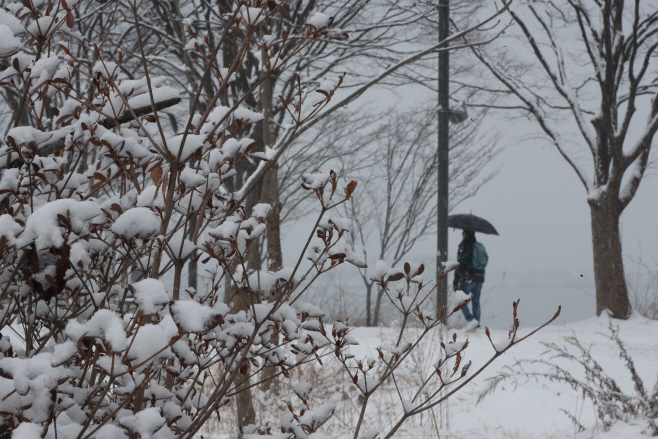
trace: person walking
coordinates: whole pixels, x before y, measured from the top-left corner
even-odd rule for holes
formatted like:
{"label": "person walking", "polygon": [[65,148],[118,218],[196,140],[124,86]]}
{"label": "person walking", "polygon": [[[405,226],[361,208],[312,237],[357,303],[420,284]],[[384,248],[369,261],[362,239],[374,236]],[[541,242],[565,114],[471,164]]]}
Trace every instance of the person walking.
{"label": "person walking", "polygon": [[476,240],[474,231],[464,230],[462,234],[463,239],[459,245],[457,258],[460,265],[455,271],[453,286],[454,291],[460,290],[471,297],[472,314],[467,305],[461,308],[462,311],[467,321],[466,329],[471,330],[480,328],[481,311],[480,304],[480,299],[482,287],[485,279],[485,269],[488,259],[484,246]]}

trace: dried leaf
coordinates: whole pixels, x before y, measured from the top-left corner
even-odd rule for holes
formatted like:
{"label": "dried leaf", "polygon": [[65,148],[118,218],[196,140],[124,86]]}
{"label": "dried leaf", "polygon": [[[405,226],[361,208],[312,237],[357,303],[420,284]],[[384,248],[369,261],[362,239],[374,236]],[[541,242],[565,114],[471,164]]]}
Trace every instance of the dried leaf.
{"label": "dried leaf", "polygon": [[162,166],[158,163],[152,167],[150,173],[151,178],[153,182],[155,185],[159,185],[161,183],[163,174]]}
{"label": "dried leaf", "polygon": [[97,172],[96,171],[93,175],[95,179],[96,179],[103,182],[103,183],[107,183],[108,181],[107,177],[101,173]]}
{"label": "dried leaf", "polygon": [[354,192],[357,186],[357,181],[353,180],[349,182],[345,189],[345,196],[347,199],[351,198],[352,193]]}
{"label": "dried leaf", "polygon": [[390,281],[397,281],[402,279],[405,277],[403,273],[399,272],[389,276],[387,280]]}
{"label": "dried leaf", "polygon": [[50,274],[47,274],[44,276],[46,280],[52,287],[56,287],[57,285],[56,281],[55,280]]}

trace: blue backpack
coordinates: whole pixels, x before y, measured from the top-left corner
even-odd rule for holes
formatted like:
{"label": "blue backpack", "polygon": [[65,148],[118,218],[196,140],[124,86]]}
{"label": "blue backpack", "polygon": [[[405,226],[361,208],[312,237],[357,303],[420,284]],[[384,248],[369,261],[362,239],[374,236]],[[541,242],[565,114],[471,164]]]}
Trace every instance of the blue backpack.
{"label": "blue backpack", "polygon": [[475,242],[473,250],[473,268],[477,270],[484,270],[488,262],[488,256],[485,248],[483,244],[479,242]]}

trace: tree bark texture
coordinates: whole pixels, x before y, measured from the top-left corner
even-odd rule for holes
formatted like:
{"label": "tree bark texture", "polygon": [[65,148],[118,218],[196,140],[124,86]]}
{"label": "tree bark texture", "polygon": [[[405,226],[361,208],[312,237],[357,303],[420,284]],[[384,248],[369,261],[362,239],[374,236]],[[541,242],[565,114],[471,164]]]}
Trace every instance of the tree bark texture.
{"label": "tree bark texture", "polygon": [[369,283],[366,280],[366,326],[368,327],[372,326],[372,314],[371,310],[373,282]]}
{"label": "tree bark texture", "polygon": [[629,318],[631,311],[631,307],[628,295],[623,263],[621,239],[619,227],[619,219],[621,211],[609,205],[611,203],[590,202],[594,270],[596,291],[597,316],[601,314],[606,309],[610,311],[613,318],[624,319]]}
{"label": "tree bark texture", "polygon": [[[238,428],[256,423],[256,416],[254,406],[252,392],[250,386],[252,381],[248,377],[250,372],[248,371],[246,376],[238,375],[236,381],[241,383],[236,388],[239,393],[236,397]],[[249,247],[247,258],[247,268],[249,271],[254,270],[260,270],[261,264],[261,258],[259,250],[258,241],[254,239]],[[235,306],[237,305],[240,309],[247,310],[253,298],[249,297],[249,292],[242,291],[237,294]],[[247,213],[251,214],[252,207],[258,202],[257,195],[254,191],[247,199],[245,205]],[[238,437],[242,437],[241,432]]]}
{"label": "tree bark texture", "polygon": [[[247,369],[247,375],[238,375],[235,382],[241,383],[236,387],[237,393],[236,399],[237,419],[237,428],[256,423],[256,416],[253,401],[253,397],[250,386],[252,381],[248,378],[250,372]],[[249,307],[249,298],[245,296],[249,293],[245,292],[240,292],[234,296],[233,308],[246,309]],[[242,433],[240,432],[238,437],[242,438]]]}
{"label": "tree bark texture", "polygon": [[379,325],[380,315],[381,304],[384,293],[384,291],[381,287],[377,287],[377,295],[372,326],[377,326]]}
{"label": "tree bark texture", "polygon": [[[272,208],[266,222],[267,232],[267,248],[268,270],[273,271],[279,271],[283,266],[280,236],[280,215],[281,205],[278,181],[278,166],[274,165],[265,175],[262,182],[261,201],[270,204]],[[264,152],[267,146],[271,147],[276,140],[271,121],[273,117],[273,93],[272,78],[268,77],[263,80],[260,89],[260,103],[264,118],[261,124],[262,148]],[[267,61],[267,55],[263,51],[262,56],[264,65]]]}
{"label": "tree bark texture", "polygon": [[[278,177],[278,166],[274,165],[263,177],[261,189],[261,201],[270,205],[271,209],[266,222],[267,250],[267,270],[272,271],[280,271],[283,267],[280,230],[280,216],[281,206]],[[267,146],[271,146],[275,140],[271,122],[273,113],[273,92],[271,78],[267,78],[261,83],[260,98],[261,107],[264,117],[261,126],[262,146],[264,151]],[[276,367],[266,366],[263,370],[262,375],[263,383],[261,387],[265,392],[278,389],[276,377]],[[279,337],[277,334],[272,341],[275,345],[279,343]]]}
{"label": "tree bark texture", "polygon": [[[253,397],[250,386],[251,380],[246,378],[250,372],[248,371],[246,376],[242,375],[238,375],[235,382],[240,384],[235,388],[238,392],[236,397],[237,425],[238,429],[243,426],[247,425],[254,424],[256,420],[255,410],[253,404]],[[229,304],[234,311],[248,309],[252,299],[247,291],[236,291],[236,285],[231,281],[231,277],[227,276],[225,286],[225,295],[224,299],[225,303]],[[258,241],[253,241],[250,246],[247,258],[247,270],[260,269],[260,254],[258,250]],[[256,203],[258,194],[256,192],[252,192],[246,201],[245,206],[247,213],[251,213],[251,210]],[[229,268],[231,273],[235,273],[239,262],[237,258]],[[239,173],[237,176],[236,186],[240,186],[242,183]],[[237,436],[242,437],[242,433],[240,432]]]}
{"label": "tree bark texture", "polygon": [[273,271],[281,270],[283,266],[280,231],[280,218],[281,204],[279,196],[278,177],[278,167],[274,165],[265,175],[263,179],[263,201],[271,205],[272,208],[268,216],[266,224],[267,230],[267,254],[268,270]]}
{"label": "tree bark texture", "polygon": [[[236,397],[237,409],[237,416],[238,428],[255,423],[256,417],[251,390],[248,386],[250,385],[250,380],[248,379],[241,383],[237,387],[237,391],[239,392]],[[239,375],[236,380],[244,379],[244,376]],[[238,437],[242,437],[242,433],[240,432]]]}

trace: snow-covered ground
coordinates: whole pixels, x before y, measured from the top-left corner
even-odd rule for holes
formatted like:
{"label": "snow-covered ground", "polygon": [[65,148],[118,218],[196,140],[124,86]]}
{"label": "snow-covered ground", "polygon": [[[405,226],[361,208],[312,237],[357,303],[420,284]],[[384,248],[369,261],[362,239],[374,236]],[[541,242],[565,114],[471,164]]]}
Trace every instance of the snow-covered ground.
{"label": "snow-covered ground", "polygon": [[[477,404],[478,398],[487,385],[488,379],[509,367],[515,370],[513,366],[517,360],[540,358],[547,350],[542,342],[565,345],[564,338],[575,335],[583,346],[591,346],[591,353],[610,377],[614,379],[625,393],[633,394],[633,385],[630,374],[619,357],[619,351],[614,342],[609,338],[608,317],[602,317],[561,326],[554,325],[544,328],[532,338],[515,347],[498,359],[466,388],[449,401],[448,414],[449,426],[441,437],[472,438],[562,438],[574,436],[577,430],[574,424],[562,410],[572,414],[587,430],[581,437],[612,438],[638,438],[646,424],[640,426],[618,425],[606,434],[597,425],[593,406],[590,400],[583,400],[582,393],[565,384],[552,383],[545,380],[521,379],[516,386],[510,382],[501,384],[496,390]],[[654,388],[658,372],[658,322],[636,317],[629,321],[619,323],[621,337],[634,361],[638,374],[642,377],[647,391]],[[485,333],[467,334],[470,341],[466,359],[472,359],[474,368],[482,364],[493,352]],[[582,367],[576,364],[560,363],[576,377],[582,377]],[[506,338],[504,331],[494,331],[491,336],[494,341]]]}
{"label": "snow-covered ground", "polygon": [[[583,346],[590,349],[592,356],[625,394],[634,394],[633,383],[614,341],[610,339],[609,319],[603,316],[564,325],[550,325],[503,355],[471,383],[451,398],[446,408],[408,420],[395,437],[434,438],[439,437],[473,439],[575,438],[620,439],[645,437],[647,422],[643,420],[615,423],[609,431],[604,431],[602,423],[597,421],[592,402],[567,384],[538,379],[521,378],[515,383],[511,381],[500,383],[495,390],[478,403],[480,396],[490,385],[490,378],[501,372],[519,370],[513,365],[519,360],[550,359],[544,342],[566,347],[565,337],[575,336]],[[333,437],[352,437],[359,404],[358,390],[328,356],[324,368],[314,367],[281,383],[284,389],[279,397],[257,392],[257,409],[259,421],[268,420],[275,424],[285,408],[278,400],[293,393],[286,387],[300,379],[314,384],[312,407],[328,400],[337,406],[336,415],[325,425],[324,432]],[[653,321],[634,315],[629,321],[613,321],[620,329],[620,335],[648,392],[655,391],[658,369],[658,321]],[[403,396],[415,389],[420,378],[433,371],[433,364],[439,351],[439,335],[435,334],[424,342],[396,377]],[[363,431],[375,429],[385,432],[398,419],[404,408],[394,386],[389,385],[374,398],[365,418]],[[356,357],[378,357],[376,347],[391,345],[396,335],[394,328],[355,328],[353,334],[360,344],[351,348]],[[461,330],[450,330],[450,337],[454,331],[459,340],[469,339],[465,362],[472,361],[471,373],[478,369],[494,352],[484,332],[468,333]],[[581,365],[555,359],[577,379],[584,377]],[[507,338],[507,331],[495,330],[491,333],[494,342]],[[207,430],[205,437],[229,437],[215,430],[214,434]],[[526,367],[526,371],[547,370],[535,365]],[[581,432],[566,413],[586,429]],[[519,330],[521,337],[532,329],[528,328]],[[225,421],[231,418],[231,412],[222,414]],[[546,309],[549,318],[555,311]],[[523,320],[522,307],[519,316]]]}

